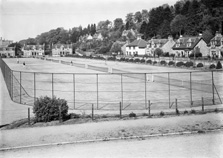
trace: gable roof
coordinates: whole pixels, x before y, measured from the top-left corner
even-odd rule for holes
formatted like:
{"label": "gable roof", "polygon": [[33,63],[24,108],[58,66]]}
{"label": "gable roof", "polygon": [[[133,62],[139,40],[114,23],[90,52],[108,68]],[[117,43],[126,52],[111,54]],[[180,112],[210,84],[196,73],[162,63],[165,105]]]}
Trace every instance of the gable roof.
{"label": "gable roof", "polygon": [[216,34],[210,41],[211,44],[213,42],[215,46],[220,46],[222,41],[223,41],[223,37],[220,33],[216,33]]}
{"label": "gable roof", "polygon": [[126,46],[129,47],[133,47],[146,48],[147,44],[148,43],[144,40],[142,39],[139,39],[135,40]]}
{"label": "gable roof", "polygon": [[[202,38],[203,37],[198,36],[196,37],[181,37],[177,40],[175,44],[172,48],[174,49],[172,50],[176,50],[189,49],[189,50],[194,49],[195,46],[199,43]],[[191,43],[189,47],[188,43]]]}

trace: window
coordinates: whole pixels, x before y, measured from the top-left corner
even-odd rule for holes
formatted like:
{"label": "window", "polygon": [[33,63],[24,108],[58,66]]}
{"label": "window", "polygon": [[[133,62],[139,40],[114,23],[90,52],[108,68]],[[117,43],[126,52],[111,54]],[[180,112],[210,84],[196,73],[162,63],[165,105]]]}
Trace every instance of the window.
{"label": "window", "polygon": [[191,42],[188,42],[187,45],[187,47],[190,47],[191,46]]}
{"label": "window", "polygon": [[135,46],[134,45],[133,50],[135,50]]}

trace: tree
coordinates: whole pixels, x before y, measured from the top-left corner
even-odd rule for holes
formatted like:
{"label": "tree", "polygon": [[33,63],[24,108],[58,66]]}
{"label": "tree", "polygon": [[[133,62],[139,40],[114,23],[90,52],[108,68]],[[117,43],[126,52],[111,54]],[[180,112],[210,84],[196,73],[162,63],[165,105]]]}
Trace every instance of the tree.
{"label": "tree", "polygon": [[134,27],[134,23],[133,19],[134,21],[133,17],[133,13],[128,13],[126,16],[126,21],[125,19],[126,23],[126,30],[133,29]]}
{"label": "tree", "polygon": [[181,35],[182,35],[184,30],[186,26],[187,18],[185,16],[181,15],[176,15],[178,16],[174,16],[176,17],[171,21],[170,26],[172,32],[176,32],[180,34]]}
{"label": "tree", "polygon": [[123,26],[123,20],[120,18],[116,18],[114,21],[114,29],[115,31],[119,29]]}
{"label": "tree", "polygon": [[135,13],[134,16],[134,20],[137,24],[138,23],[142,22],[142,15],[140,11],[139,11]]}
{"label": "tree", "polygon": [[121,45],[119,43],[115,42],[114,44],[113,42],[112,48],[111,46],[110,52],[115,52],[116,53],[121,52]]}
{"label": "tree", "polygon": [[23,55],[22,49],[21,51],[22,45],[20,43],[16,42],[15,43],[11,43],[11,44],[7,46],[9,47],[14,47],[15,49],[15,56],[19,56]]}
{"label": "tree", "polygon": [[142,21],[148,22],[149,20],[149,14],[148,10],[142,10],[141,13],[142,17]]}
{"label": "tree", "polygon": [[159,57],[163,54],[163,50],[159,48],[156,48],[154,52],[156,56],[157,55]]}

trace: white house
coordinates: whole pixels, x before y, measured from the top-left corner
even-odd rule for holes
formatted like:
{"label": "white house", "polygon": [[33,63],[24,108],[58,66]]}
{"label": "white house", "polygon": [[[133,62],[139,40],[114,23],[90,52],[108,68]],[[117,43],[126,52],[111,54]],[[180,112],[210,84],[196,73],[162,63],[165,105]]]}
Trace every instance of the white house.
{"label": "white house", "polygon": [[126,46],[126,50],[125,54],[126,53],[125,55],[134,55],[132,56],[137,55],[145,55],[146,53],[147,42],[145,40],[141,39],[141,35],[138,35],[137,39],[127,45]]}
{"label": "white house", "polygon": [[210,55],[211,57],[215,57],[222,58],[223,56],[223,36],[218,32],[217,31],[215,37],[213,37],[208,45],[209,47]]}
{"label": "white house", "polygon": [[34,56],[40,56],[44,55],[44,45],[24,45],[22,48],[22,50],[24,54],[25,57]]}
{"label": "white house", "polygon": [[200,36],[192,37],[183,37],[181,36],[176,42],[176,43],[172,48],[174,52],[175,55],[178,56],[185,57],[189,57],[189,55],[194,51],[192,50],[199,49],[202,54],[202,56],[206,56],[209,55],[209,49],[206,42],[203,40],[202,35],[198,35]]}
{"label": "white house", "polygon": [[72,44],[55,44],[53,45],[52,46],[52,56],[59,56],[63,55],[72,54]]}
{"label": "white house", "polygon": [[167,43],[168,39],[152,39],[148,41],[146,50],[146,54],[150,55],[151,56],[155,55],[154,54],[155,49],[159,48],[162,49],[163,45]]}

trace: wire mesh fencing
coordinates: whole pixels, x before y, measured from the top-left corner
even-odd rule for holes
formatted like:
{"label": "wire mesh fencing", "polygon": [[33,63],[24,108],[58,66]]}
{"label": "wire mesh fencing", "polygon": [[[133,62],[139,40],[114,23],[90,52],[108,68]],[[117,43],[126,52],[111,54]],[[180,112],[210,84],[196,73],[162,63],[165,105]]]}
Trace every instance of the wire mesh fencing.
{"label": "wire mesh fencing", "polygon": [[[4,61],[0,58],[0,63],[2,71],[11,99],[15,102],[22,104],[33,105],[36,99],[42,96],[58,97],[67,100],[70,109],[86,110],[90,110],[93,103],[96,110],[119,110],[121,101],[122,110],[146,110],[150,106],[151,110],[165,110],[179,108],[190,108],[197,107],[202,105],[207,106],[222,103],[223,89],[221,78],[222,72],[216,71],[175,72],[155,73],[129,73],[122,70],[112,69],[112,73],[51,73],[31,72],[15,71],[10,69]],[[109,72],[109,68],[99,67],[96,66],[53,59],[48,59],[49,61],[74,66],[96,70],[98,71]],[[46,60],[43,57],[39,59]]]}

